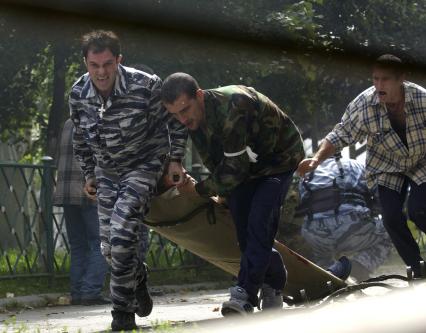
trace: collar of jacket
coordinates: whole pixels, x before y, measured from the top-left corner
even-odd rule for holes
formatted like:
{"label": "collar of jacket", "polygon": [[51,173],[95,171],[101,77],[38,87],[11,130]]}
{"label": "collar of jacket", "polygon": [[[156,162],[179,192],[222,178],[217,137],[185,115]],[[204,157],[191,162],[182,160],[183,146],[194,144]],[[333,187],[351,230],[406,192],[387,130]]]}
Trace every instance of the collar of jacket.
{"label": "collar of jacket", "polygon": [[[120,64],[118,66],[118,70],[111,96],[122,96],[128,93],[128,74],[124,66]],[[80,98],[85,99],[89,99],[97,96],[98,94],[96,89],[88,73],[84,74],[85,82],[80,94]]]}

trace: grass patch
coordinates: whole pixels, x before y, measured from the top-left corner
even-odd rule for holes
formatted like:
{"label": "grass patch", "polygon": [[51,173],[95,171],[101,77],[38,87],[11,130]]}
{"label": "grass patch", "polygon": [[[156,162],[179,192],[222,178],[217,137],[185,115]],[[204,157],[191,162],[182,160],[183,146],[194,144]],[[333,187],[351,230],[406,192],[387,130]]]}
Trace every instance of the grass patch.
{"label": "grass patch", "polygon": [[15,300],[11,299],[11,301],[10,301],[4,305],[4,309],[8,311],[17,311],[21,309],[25,308],[25,305]]}
{"label": "grass patch", "polygon": [[[174,285],[189,284],[210,282],[215,282],[218,288],[228,287],[232,281],[231,275],[212,265],[207,264],[197,268],[180,269],[151,271],[149,277],[149,286]],[[13,293],[15,297],[20,296],[50,293],[68,293],[70,289],[68,277],[58,277],[54,278],[50,286],[48,277],[18,277],[13,279],[0,279],[0,298],[5,298],[7,293]],[[107,277],[104,289],[108,293],[109,285],[109,277]]]}
{"label": "grass patch", "polygon": [[[155,320],[157,321],[151,322],[152,328],[151,327],[152,332],[161,333],[176,332],[183,332],[183,331],[185,327],[184,327],[183,323],[175,323],[167,321],[159,321]],[[141,328],[138,332],[142,332]]]}
{"label": "grass patch", "polygon": [[149,283],[151,286],[160,285],[166,285],[187,284],[209,282],[224,282],[229,285],[232,279],[232,275],[212,265],[208,264],[198,268],[191,268],[179,269],[163,271],[164,270],[151,271],[149,274]]}
{"label": "grass patch", "polygon": [[[0,253],[0,275],[32,274],[41,273],[46,272],[46,263],[44,257],[43,258],[36,247],[30,246],[23,250],[12,248],[8,249],[2,253]],[[56,249],[54,255],[54,266],[57,273],[64,273],[69,271],[70,263],[70,255],[63,249]]]}
{"label": "grass patch", "polygon": [[69,277],[57,277],[53,280],[51,285],[49,285],[49,277],[26,277],[18,278],[18,277],[14,279],[6,279],[0,280],[0,298],[6,297],[6,293],[12,293],[16,296],[32,295],[36,294],[51,293],[65,293],[69,291]]}
{"label": "grass patch", "polygon": [[[150,332],[155,333],[178,333],[184,331],[185,327],[182,323],[176,323],[165,321],[155,321],[151,323],[152,327],[145,329],[147,328],[140,328],[136,330],[132,330],[131,332],[138,333],[146,333]],[[0,322],[0,333],[14,332],[15,333],[39,333],[46,330],[39,327],[31,327],[26,324],[21,322],[17,324],[15,315],[7,319]],[[49,329],[49,332],[54,333],[65,333],[70,332],[68,327],[64,326],[65,327],[54,329]],[[83,332],[80,328],[76,333],[81,333]],[[110,330],[100,332],[111,332]]]}

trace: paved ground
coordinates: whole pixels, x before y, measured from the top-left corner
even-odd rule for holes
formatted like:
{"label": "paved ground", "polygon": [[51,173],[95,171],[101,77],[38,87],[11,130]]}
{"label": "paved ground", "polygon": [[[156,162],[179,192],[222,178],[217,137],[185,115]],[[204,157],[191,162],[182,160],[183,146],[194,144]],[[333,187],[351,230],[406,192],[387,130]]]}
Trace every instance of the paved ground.
{"label": "paved ground", "polygon": [[[0,314],[0,332],[4,332],[7,325],[12,333],[20,327],[25,327],[28,332],[71,332],[97,332],[109,330],[111,319],[111,306],[84,306],[60,305],[31,308],[31,304],[36,305],[41,303],[48,298],[52,304],[68,300],[62,296],[57,294],[48,294],[14,299],[20,303],[28,306],[25,308]],[[154,296],[154,310],[148,318],[136,318],[137,325],[145,332],[159,325],[183,325],[193,322],[200,322],[210,319],[222,319],[219,306],[227,297],[227,290],[212,290],[188,291],[184,288],[180,288],[180,291],[168,292],[160,296]],[[8,302],[12,302],[12,298],[8,300],[1,300],[0,307]],[[14,315],[16,322],[11,322]]]}
{"label": "paved ground", "polygon": [[[380,288],[368,291],[369,297],[354,294],[324,306],[314,305],[294,307],[287,307],[278,312],[263,313],[259,312],[242,320],[222,318],[219,311],[219,304],[227,298],[227,290],[221,290],[171,293],[167,295],[155,297],[155,307],[153,313],[146,319],[137,318],[137,323],[143,332],[166,332],[158,329],[162,325],[167,327],[178,325],[193,333],[257,333],[261,332],[312,333],[357,333],[361,332],[376,333],[425,333],[426,319],[424,315],[424,300],[426,296],[426,283],[420,283],[410,287],[402,288],[397,292],[390,292]],[[3,321],[8,319],[10,314],[0,314],[1,323],[0,332],[53,332],[108,332],[110,320],[110,306],[56,306],[33,309],[25,309],[16,314],[16,323],[8,325]]]}
{"label": "paved ground", "polygon": [[[0,308],[4,308],[0,316],[0,332],[62,332],[102,332],[108,330],[111,321],[110,306],[84,306],[56,305],[60,303],[67,303],[67,298],[57,294],[40,295],[7,299],[0,299]],[[228,320],[223,318],[220,313],[220,304],[228,298],[227,290],[223,289],[217,290],[211,290],[207,284],[199,285],[167,287],[160,289],[155,289],[157,294],[154,298],[155,305],[152,314],[147,318],[137,318],[137,323],[143,332],[151,332],[160,325],[173,325],[193,326],[194,322],[199,327],[237,327]],[[394,273],[405,274],[401,262],[392,260],[381,268],[376,275]],[[309,310],[305,307],[294,308],[288,307],[281,313],[286,317],[291,313]],[[21,310],[4,311],[9,305],[14,302],[21,306]],[[387,292],[383,287],[371,292],[373,296],[381,295]],[[406,286],[406,282],[397,282],[396,286]],[[349,300],[355,300],[356,296],[350,296]],[[48,303],[55,306],[39,306]],[[11,321],[15,316],[16,322]],[[208,290],[199,290],[201,288]]]}

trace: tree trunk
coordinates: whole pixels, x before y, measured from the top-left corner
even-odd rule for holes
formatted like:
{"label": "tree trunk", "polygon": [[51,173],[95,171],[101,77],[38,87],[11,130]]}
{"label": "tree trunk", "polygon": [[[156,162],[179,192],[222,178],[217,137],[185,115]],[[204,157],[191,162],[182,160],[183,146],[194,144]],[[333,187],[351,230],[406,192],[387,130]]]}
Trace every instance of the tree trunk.
{"label": "tree trunk", "polygon": [[48,127],[47,132],[46,155],[52,157],[56,162],[58,151],[61,131],[66,115],[67,109],[65,103],[65,87],[66,65],[66,60],[68,52],[68,48],[58,40],[53,42],[53,52],[54,66],[53,75],[54,75],[53,82],[53,96],[51,109],[49,115]]}

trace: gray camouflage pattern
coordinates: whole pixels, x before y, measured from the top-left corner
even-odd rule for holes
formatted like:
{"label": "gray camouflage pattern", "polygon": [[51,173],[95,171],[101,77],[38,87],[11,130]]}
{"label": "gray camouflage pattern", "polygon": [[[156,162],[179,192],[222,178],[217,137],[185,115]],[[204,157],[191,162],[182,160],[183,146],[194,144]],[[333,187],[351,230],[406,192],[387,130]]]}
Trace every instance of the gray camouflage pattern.
{"label": "gray camouflage pattern", "polygon": [[148,212],[150,201],[163,170],[164,163],[168,155],[172,158],[183,159],[186,143],[187,130],[165,110],[160,101],[160,92],[162,83],[159,77],[119,65],[118,73],[112,93],[106,101],[98,95],[87,73],[77,80],[72,89],[69,100],[71,118],[75,126],[73,141],[74,152],[81,165],[86,179],[96,177],[99,220],[100,224],[101,250],[111,266],[110,292],[114,309],[129,312],[135,312],[138,305],[135,298],[135,289],[145,276],[141,255],[143,247],[140,228],[144,215]]}
{"label": "gray camouflage pattern", "polygon": [[166,155],[170,153],[170,157],[179,159],[183,158],[185,150],[187,133],[186,129],[165,110],[160,101],[160,94],[162,82],[158,76],[148,74],[128,67],[120,66],[114,89],[110,98],[106,101],[98,94],[92,84],[88,74],[83,75],[74,85],[70,94],[69,103],[72,120],[75,126],[75,130],[73,139],[74,153],[80,162],[86,178],[93,177],[95,165],[108,169],[114,169],[123,174],[135,169],[156,172],[161,168]]}
{"label": "gray camouflage pattern", "polygon": [[355,210],[349,214],[332,216],[327,218],[321,218],[310,221],[306,219],[302,227],[302,235],[306,241],[312,248],[312,260],[321,267],[326,268],[335,262],[340,256],[345,255],[350,259],[359,263],[372,274],[388,257],[392,248],[392,244],[380,218],[371,218],[369,210],[361,206],[359,210]]}
{"label": "gray camouflage pattern", "polygon": [[161,176],[161,172],[155,175],[148,174],[138,171],[133,171],[126,177],[120,180],[119,176],[114,171],[96,168],[96,177],[98,184],[98,209],[102,247],[103,254],[111,264],[111,273],[110,290],[114,308],[123,311],[135,311],[137,307],[134,291],[137,285],[144,278],[143,261],[143,248],[147,247],[147,238],[143,239],[145,226],[141,222],[144,215],[148,213],[150,201],[155,189],[155,184]]}

